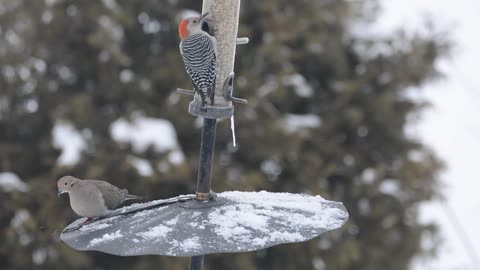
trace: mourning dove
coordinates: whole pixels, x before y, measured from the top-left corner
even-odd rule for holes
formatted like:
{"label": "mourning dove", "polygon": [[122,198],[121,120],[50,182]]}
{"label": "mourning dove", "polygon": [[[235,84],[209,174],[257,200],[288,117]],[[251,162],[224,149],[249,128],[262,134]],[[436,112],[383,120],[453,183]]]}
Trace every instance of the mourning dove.
{"label": "mourning dove", "polygon": [[142,199],[142,197],[128,194],[128,190],[124,189],[122,190],[115,186],[107,182],[98,180],[83,180],[70,176],[65,176],[57,181],[58,191],[58,195],[65,193],[69,194],[71,208],[79,215],[90,219],[97,217],[101,217],[107,215],[114,209],[123,203],[124,201],[134,199]]}

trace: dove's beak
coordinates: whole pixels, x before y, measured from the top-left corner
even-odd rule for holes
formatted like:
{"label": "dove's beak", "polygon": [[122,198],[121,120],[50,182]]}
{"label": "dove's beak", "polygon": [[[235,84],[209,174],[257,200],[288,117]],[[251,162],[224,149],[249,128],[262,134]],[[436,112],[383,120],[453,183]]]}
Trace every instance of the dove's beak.
{"label": "dove's beak", "polygon": [[60,197],[61,194],[65,193],[65,191],[61,191],[59,190],[57,194],[57,197]]}
{"label": "dove's beak", "polygon": [[208,12],[206,12],[206,13],[201,15],[199,18],[200,22],[201,21],[210,13]]}

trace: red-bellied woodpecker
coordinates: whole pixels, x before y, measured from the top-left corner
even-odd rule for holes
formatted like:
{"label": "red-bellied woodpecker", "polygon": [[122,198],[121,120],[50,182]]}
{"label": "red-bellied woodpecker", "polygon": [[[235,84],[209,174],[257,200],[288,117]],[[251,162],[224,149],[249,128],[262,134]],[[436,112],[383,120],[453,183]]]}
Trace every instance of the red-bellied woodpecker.
{"label": "red-bellied woodpecker", "polygon": [[204,18],[209,14],[207,12],[199,17],[195,17],[184,19],[181,22],[179,26],[179,34],[181,39],[180,46],[180,52],[183,58],[186,71],[193,83],[194,89],[200,96],[202,100],[202,106],[205,106],[205,94],[210,98],[212,106],[214,102],[216,71],[216,57],[217,59],[216,39],[201,29]]}

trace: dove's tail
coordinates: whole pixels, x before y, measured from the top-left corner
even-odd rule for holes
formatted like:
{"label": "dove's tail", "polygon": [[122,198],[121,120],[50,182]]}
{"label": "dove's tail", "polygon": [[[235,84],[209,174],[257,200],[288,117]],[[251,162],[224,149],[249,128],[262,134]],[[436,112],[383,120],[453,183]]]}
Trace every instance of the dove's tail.
{"label": "dove's tail", "polygon": [[141,196],[139,196],[128,194],[126,198],[124,199],[127,200],[141,200],[144,198]]}

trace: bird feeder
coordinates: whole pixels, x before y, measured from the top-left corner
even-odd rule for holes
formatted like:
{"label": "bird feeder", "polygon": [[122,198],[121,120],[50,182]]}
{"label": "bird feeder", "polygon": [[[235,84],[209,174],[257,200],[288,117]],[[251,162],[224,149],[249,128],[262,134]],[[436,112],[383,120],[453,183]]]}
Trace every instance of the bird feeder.
{"label": "bird feeder", "polygon": [[229,118],[233,116],[234,110],[232,102],[246,104],[247,100],[238,98],[232,96],[233,92],[234,68],[235,53],[237,44],[244,44],[248,43],[248,38],[237,38],[238,26],[238,21],[240,6],[240,0],[227,0],[223,1],[213,0],[204,0],[203,5],[202,14],[208,14],[202,29],[216,38],[218,54],[216,61],[216,75],[214,105],[203,105],[198,94],[194,93],[194,90],[177,89],[180,93],[194,95],[194,100],[190,102],[188,110],[190,114],[207,118],[218,119]]}
{"label": "bird feeder", "polygon": [[246,103],[246,100],[233,97],[234,61],[236,45],[248,43],[248,38],[237,38],[238,21],[240,5],[240,0],[204,0],[202,14],[209,13],[207,23],[202,27],[216,37],[218,50],[216,83],[214,105],[203,106],[199,96],[190,90],[178,89],[179,92],[194,95],[194,99],[189,105],[188,112],[193,115],[204,117],[200,151],[200,158],[196,194],[182,196],[124,207],[87,225],[83,225],[84,219],[77,220],[64,229],[60,237],[65,243],[78,250],[95,250],[122,256],[135,256],[151,254],[174,256],[191,256],[190,270],[199,270],[203,268],[204,255],[214,253],[244,252],[257,250],[280,244],[306,241],[326,232],[340,227],[348,220],[348,214],[342,203],[325,200],[318,196],[298,194],[259,192],[225,192],[217,194],[211,194],[211,185],[216,127],[217,119],[232,117],[234,110],[233,103]]}

